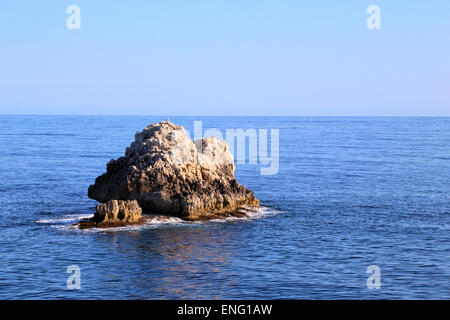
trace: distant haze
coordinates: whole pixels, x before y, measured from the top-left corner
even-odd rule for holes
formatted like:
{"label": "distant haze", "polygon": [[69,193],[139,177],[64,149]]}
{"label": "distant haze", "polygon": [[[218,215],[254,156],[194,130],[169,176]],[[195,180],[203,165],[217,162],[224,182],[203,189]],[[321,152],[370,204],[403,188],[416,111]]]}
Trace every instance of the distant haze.
{"label": "distant haze", "polygon": [[[209,115],[300,115],[323,116],[450,116],[450,0],[420,1],[354,0],[340,1],[263,1],[259,0],[201,1],[91,1],[83,0],[63,1],[53,0],[41,1],[8,0],[0,2],[0,114]],[[381,30],[369,30],[366,25],[368,5],[378,5],[381,9]],[[68,30],[66,8],[73,3],[81,8],[81,29]]]}

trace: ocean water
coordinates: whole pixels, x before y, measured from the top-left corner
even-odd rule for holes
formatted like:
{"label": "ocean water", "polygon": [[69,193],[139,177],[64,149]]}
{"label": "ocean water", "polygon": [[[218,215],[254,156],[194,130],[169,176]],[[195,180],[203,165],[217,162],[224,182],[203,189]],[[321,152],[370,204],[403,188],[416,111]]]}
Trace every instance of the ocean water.
{"label": "ocean water", "polygon": [[[279,129],[279,172],[275,175],[260,175],[260,164],[238,164],[236,171],[238,181],[254,191],[264,207],[248,219],[188,223],[175,219],[165,220],[157,219],[143,226],[106,230],[78,230],[71,225],[80,219],[92,215],[96,202],[87,198],[87,187],[104,171],[106,162],[122,155],[137,131],[154,122],[161,121],[165,117],[37,116],[0,116],[0,299],[7,299],[351,299],[450,299],[450,118],[339,118],[249,117],[170,117],[171,121],[184,126],[192,132],[194,120],[202,120],[203,128],[234,129]],[[73,291],[67,288],[67,266],[76,265],[80,268],[81,288]],[[381,288],[369,290],[366,283],[370,264],[381,269]]]}

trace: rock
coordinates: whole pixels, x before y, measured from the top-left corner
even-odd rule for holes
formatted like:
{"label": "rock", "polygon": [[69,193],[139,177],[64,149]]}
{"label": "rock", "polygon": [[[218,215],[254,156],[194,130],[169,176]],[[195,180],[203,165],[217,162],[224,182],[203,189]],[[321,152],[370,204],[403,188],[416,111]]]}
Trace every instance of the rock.
{"label": "rock", "polygon": [[136,200],[129,201],[117,200],[111,200],[106,203],[98,204],[96,207],[96,212],[94,215],[94,220],[97,222],[108,222],[113,221],[113,222],[118,220],[131,223],[139,221],[142,217],[142,210]]}
{"label": "rock", "polygon": [[80,222],[79,226],[83,229],[93,227],[97,227],[101,228],[122,226],[141,223],[145,220],[142,216],[142,210],[136,200],[122,201],[124,200],[111,200],[107,202],[96,205],[96,211],[93,218],[91,219]]}
{"label": "rock", "polygon": [[225,141],[220,141],[212,137],[192,141],[181,126],[165,121],[148,126],[141,132],[136,133],[134,142],[127,148],[124,156],[107,163],[107,171],[96,179],[95,184],[90,186],[88,192],[89,197],[103,203],[116,199],[137,201],[145,213],[156,213],[174,216],[187,220],[204,220],[239,215],[239,208],[246,206],[258,206],[259,202],[251,191],[237,182],[234,176],[234,169],[233,158]]}

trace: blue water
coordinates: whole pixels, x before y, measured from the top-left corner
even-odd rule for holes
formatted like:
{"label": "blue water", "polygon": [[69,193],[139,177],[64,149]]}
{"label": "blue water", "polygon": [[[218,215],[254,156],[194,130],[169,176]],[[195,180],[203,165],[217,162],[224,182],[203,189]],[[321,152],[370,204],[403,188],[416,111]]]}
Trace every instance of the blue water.
{"label": "blue water", "polygon": [[[243,164],[237,166],[236,173],[239,182],[252,189],[267,209],[261,216],[246,220],[199,223],[182,223],[178,221],[117,230],[81,231],[70,227],[78,219],[93,213],[96,202],[87,198],[87,187],[104,171],[106,162],[122,155],[137,131],[164,117],[4,116],[0,116],[0,299],[39,299],[58,298],[115,299],[219,298],[242,299],[278,298],[309,299],[375,299],[450,298],[450,118],[343,118],[171,117],[171,121],[184,126],[192,132],[194,120],[202,120],[204,129],[267,128],[280,130],[280,167],[277,175],[261,176],[259,165]],[[78,265],[81,270],[81,290],[69,290],[66,286],[68,265]],[[366,268],[375,264],[381,268],[381,290],[368,290]]]}

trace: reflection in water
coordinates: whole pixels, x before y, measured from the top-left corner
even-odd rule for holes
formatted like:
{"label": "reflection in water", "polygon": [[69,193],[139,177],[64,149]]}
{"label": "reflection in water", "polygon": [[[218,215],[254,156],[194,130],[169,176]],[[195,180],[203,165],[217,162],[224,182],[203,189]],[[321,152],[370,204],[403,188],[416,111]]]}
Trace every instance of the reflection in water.
{"label": "reflection in water", "polygon": [[[209,225],[201,226],[165,227],[140,232],[124,233],[115,232],[99,235],[97,240],[101,240],[106,248],[122,255],[123,260],[133,269],[129,271],[128,285],[134,289],[141,298],[165,298],[169,297],[183,299],[206,298],[201,291],[210,287],[215,292],[226,292],[230,286],[238,285],[237,281],[229,281],[234,278],[233,273],[228,271],[229,257],[233,250],[233,243],[230,238],[231,234],[225,230]],[[210,284],[205,286],[204,279],[211,279]],[[208,298],[221,298],[220,294],[216,296]],[[114,281],[121,281],[119,277]]]}

